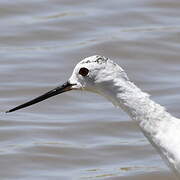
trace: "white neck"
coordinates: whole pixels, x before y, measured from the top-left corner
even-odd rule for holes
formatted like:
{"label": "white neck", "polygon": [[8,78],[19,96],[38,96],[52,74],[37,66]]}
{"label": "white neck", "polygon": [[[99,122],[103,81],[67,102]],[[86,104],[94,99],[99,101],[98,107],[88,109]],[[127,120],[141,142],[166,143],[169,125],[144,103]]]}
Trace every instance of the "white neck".
{"label": "white neck", "polygon": [[[118,78],[113,80],[113,86],[109,84],[109,88],[104,93],[105,96],[112,101],[115,105],[120,107],[129,114],[132,119],[136,121],[144,134],[158,151],[162,157],[166,160],[167,163],[179,176],[180,172],[180,134],[179,130],[176,126],[180,127],[180,120],[173,117],[165,110],[165,108],[156,103],[149,98],[149,95],[143,92],[136,86],[131,82],[129,80],[125,81],[119,80]],[[179,137],[177,138],[171,137],[174,135]],[[113,87],[113,89],[110,90],[110,87]]]}
{"label": "white neck", "polygon": [[[123,82],[118,79],[118,78],[113,80],[113,85],[110,84],[109,87],[113,87],[112,91],[110,88],[105,91],[104,94],[114,105],[121,107],[124,111],[128,113],[131,118],[139,123],[141,123],[145,121],[150,122],[150,121],[156,123],[157,118],[158,120],[157,124],[158,123],[160,118],[160,120],[161,120],[165,119],[165,115],[167,117],[172,116],[167,112],[166,112],[165,108],[151,100],[148,94],[144,92],[141,91],[138,87],[128,80]],[[154,125],[156,124],[151,124]]]}
{"label": "white neck", "polygon": [[155,133],[157,127],[159,130],[158,126],[161,121],[163,121],[171,116],[165,109],[165,108],[160,105],[156,103],[152,100],[150,99],[148,94],[143,92],[136,86],[131,82],[129,80],[127,83],[126,81],[126,86],[122,88],[121,85],[117,90],[116,96],[117,98],[117,102],[116,102],[123,110],[127,112],[132,119],[138,122],[138,123],[145,132],[151,133]]}
{"label": "white neck", "polygon": [[158,132],[159,134],[160,127],[162,123],[170,123],[171,118],[172,116],[165,110],[166,109],[149,98],[149,95],[143,92],[136,86],[131,82],[128,82],[128,84],[127,88],[122,91],[120,86],[119,90],[121,90],[116,94],[118,101],[118,106],[122,108],[125,112],[127,112],[132,119],[136,121],[142,130],[146,137],[151,137],[151,138],[155,137]]}

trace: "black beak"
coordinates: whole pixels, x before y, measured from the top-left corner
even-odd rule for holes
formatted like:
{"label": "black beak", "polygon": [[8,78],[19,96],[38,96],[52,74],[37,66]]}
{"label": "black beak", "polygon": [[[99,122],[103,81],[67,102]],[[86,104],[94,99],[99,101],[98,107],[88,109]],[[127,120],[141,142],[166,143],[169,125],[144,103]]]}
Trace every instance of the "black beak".
{"label": "black beak", "polygon": [[76,84],[71,84],[68,82],[65,83],[61,86],[59,86],[44,94],[32,100],[25,103],[14,108],[9,110],[10,111],[6,111],[6,113],[12,112],[17,110],[23,108],[30,106],[44,100],[56,95],[57,95],[64,92],[72,90],[72,86]]}

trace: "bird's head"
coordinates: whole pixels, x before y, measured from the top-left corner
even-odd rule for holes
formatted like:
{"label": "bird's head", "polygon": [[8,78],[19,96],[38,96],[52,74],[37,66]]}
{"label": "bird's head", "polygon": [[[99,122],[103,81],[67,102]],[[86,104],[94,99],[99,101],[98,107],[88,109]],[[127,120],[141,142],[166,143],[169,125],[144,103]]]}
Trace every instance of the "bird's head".
{"label": "bird's head", "polygon": [[74,70],[68,82],[71,84],[73,84],[72,89],[83,90],[85,90],[99,93],[101,91],[108,88],[110,85],[112,89],[112,84],[116,78],[123,81],[128,79],[126,74],[122,68],[118,65],[109,59],[103,56],[95,55],[86,58],[79,62],[74,69]]}
{"label": "bird's head", "polygon": [[[106,96],[107,98],[110,97],[113,92],[119,84],[120,83],[122,83],[122,87],[124,86],[123,85],[128,79],[127,75],[121,67],[109,59],[105,57],[97,55],[93,56],[91,56],[84,59],[77,64],[71,76],[67,82],[62,85],[57,87],[50,91],[34,99],[14,108],[6,112],[11,112],[26,107],[44,100],[51,97],[67,91],[74,90],[85,90],[97,93]],[[116,85],[116,79],[118,79],[118,85]]]}

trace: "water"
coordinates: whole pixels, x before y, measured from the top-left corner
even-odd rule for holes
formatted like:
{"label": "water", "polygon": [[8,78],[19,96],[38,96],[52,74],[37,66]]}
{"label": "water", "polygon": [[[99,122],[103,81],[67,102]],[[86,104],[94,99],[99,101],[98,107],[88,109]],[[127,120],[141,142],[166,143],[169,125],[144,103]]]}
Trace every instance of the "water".
{"label": "water", "polygon": [[[0,39],[0,78],[1,86],[0,90],[1,112],[5,111],[37,96],[66,81],[70,75],[76,63],[84,57],[96,54],[107,56],[119,63],[127,72],[130,78],[141,88],[151,94],[153,99],[163,105],[174,115],[180,117],[179,107],[180,103],[180,62],[179,58],[180,40],[179,34],[180,28],[180,2],[176,0],[135,0],[119,1],[113,0],[109,1],[105,0],[96,1],[70,0],[36,0],[28,1],[18,0],[10,1],[0,0],[0,9],[1,30]],[[115,108],[103,98],[96,95],[84,92],[68,92],[28,108],[9,114],[1,113],[0,126],[0,179],[36,180],[55,179],[69,180],[88,179],[103,179],[114,180],[118,179],[129,180],[146,180],[150,179],[173,180],[173,175],[162,161],[159,156],[128,116],[119,109]]]}

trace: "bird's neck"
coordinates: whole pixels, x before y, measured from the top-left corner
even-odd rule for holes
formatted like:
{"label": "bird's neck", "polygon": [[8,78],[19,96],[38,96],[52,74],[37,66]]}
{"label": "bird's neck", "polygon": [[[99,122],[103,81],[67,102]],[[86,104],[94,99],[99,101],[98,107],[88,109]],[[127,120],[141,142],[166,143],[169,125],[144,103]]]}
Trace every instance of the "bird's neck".
{"label": "bird's neck", "polygon": [[180,173],[179,166],[180,168],[180,154],[179,149],[180,147],[179,138],[173,138],[179,136],[179,129],[180,125],[179,120],[169,114],[165,109],[165,108],[155,102],[149,98],[149,95],[143,92],[136,86],[132,82],[128,81],[124,82],[124,84],[115,79],[113,83],[116,86],[113,86],[113,91],[112,89],[108,91],[108,97],[115,105],[120,107],[129,114],[132,119],[136,121],[144,134],[148,139],[151,143],[157,150],[168,165],[173,169],[176,174]]}
{"label": "bird's neck", "polygon": [[122,81],[120,86],[118,81],[114,80],[114,84],[116,85],[113,89],[113,93],[111,93],[115,95],[111,95],[112,99],[111,100],[115,105],[120,107],[126,112],[130,115],[130,117],[138,123],[144,132],[152,134],[157,133],[158,130],[161,122],[164,121],[168,120],[170,115],[168,112],[166,112],[165,108],[160,105],[156,103],[152,100],[150,99],[148,94],[143,92],[135,85],[131,82],[129,81],[125,82],[123,86],[122,87]]}

